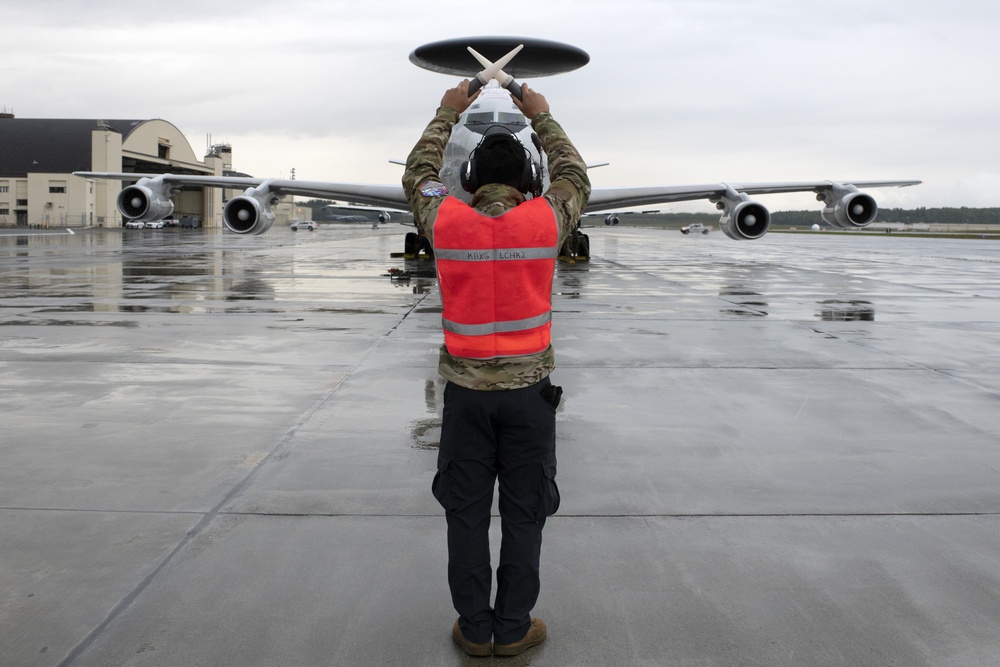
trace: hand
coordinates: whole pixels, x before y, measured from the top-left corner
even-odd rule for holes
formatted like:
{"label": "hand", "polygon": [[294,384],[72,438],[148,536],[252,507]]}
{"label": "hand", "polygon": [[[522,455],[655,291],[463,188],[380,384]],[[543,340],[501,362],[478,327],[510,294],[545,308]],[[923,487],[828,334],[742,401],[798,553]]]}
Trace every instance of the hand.
{"label": "hand", "polygon": [[525,82],[522,86],[522,97],[521,101],[512,95],[512,100],[530,122],[538,113],[550,111],[550,107],[544,96],[530,89]]}
{"label": "hand", "polygon": [[466,110],[478,96],[480,91],[469,97],[469,86],[470,82],[466,79],[461,82],[457,86],[446,91],[441,101],[441,106],[453,108],[460,114]]}

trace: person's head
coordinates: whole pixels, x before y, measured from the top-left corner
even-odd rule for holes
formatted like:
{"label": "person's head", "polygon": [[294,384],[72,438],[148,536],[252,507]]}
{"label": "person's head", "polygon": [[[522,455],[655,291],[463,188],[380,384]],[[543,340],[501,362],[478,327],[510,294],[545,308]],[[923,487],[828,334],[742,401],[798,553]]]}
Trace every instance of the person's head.
{"label": "person's head", "polygon": [[539,197],[541,190],[541,179],[539,167],[532,161],[529,153],[515,136],[508,130],[500,126],[495,126],[487,130],[483,139],[461,168],[461,180],[463,188],[473,194],[480,186],[492,183],[506,184],[523,193]]}
{"label": "person's head", "polygon": [[525,187],[524,175],[526,168],[527,154],[520,142],[509,133],[498,133],[485,137],[475,153],[476,169],[479,185],[494,183],[505,184],[523,191]]}

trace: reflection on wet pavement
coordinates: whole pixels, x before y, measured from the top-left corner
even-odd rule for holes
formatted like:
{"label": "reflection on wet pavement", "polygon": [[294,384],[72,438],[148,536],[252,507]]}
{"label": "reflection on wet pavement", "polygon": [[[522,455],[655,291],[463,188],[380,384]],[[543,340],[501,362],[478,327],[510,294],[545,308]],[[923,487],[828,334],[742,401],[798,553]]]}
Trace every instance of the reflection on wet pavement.
{"label": "reflection on wet pavement", "polygon": [[426,411],[429,416],[412,422],[411,426],[412,448],[426,450],[438,450],[439,444],[442,420],[445,380],[441,377],[425,380],[424,391],[424,398]]}
{"label": "reflection on wet pavement", "polygon": [[819,318],[826,321],[875,321],[875,308],[871,302],[859,300],[846,301],[832,300],[827,300],[819,303]]}
{"label": "reflection on wet pavement", "polygon": [[[558,416],[560,508],[546,532],[547,586],[542,613],[559,632],[533,655],[547,664],[623,664],[640,655],[666,663],[731,661],[738,654],[752,664],[805,664],[835,654],[837,664],[908,664],[995,663],[998,613],[998,461],[1000,374],[1000,246],[993,242],[844,235],[778,235],[743,244],[709,236],[695,243],[655,230],[616,228],[591,233],[591,262],[558,266],[552,291],[558,383],[567,389]],[[0,363],[2,553],[0,623],[18,630],[4,637],[3,664],[38,664],[42,646],[53,664],[89,636],[94,642],[72,664],[327,664],[390,664],[401,655],[422,657],[424,664],[450,664],[459,653],[441,632],[453,623],[444,573],[446,524],[432,495],[445,382],[437,373],[441,309],[430,267],[394,259],[405,230],[341,227],[296,236],[282,228],[252,239],[203,230],[138,233],[92,230],[70,237],[0,235]],[[388,269],[411,270],[409,284],[386,278]]]}
{"label": "reflection on wet pavement", "polygon": [[[0,254],[5,260],[0,276],[0,295],[5,307],[16,307],[37,312],[90,313],[138,312],[177,313],[267,311],[277,313],[299,311],[310,298],[319,303],[306,309],[379,314],[396,305],[396,298],[380,299],[391,287],[376,281],[375,265],[384,266],[385,259],[356,257],[334,263],[323,260],[322,244],[276,234],[252,239],[210,230],[157,230],[144,234],[135,230],[94,230],[69,235],[37,236],[0,235]],[[433,286],[433,271],[428,279],[422,273],[412,289],[415,295],[427,294]],[[357,299],[358,285],[372,287],[373,298]],[[350,305],[319,305],[331,301],[345,301],[337,294],[350,294]],[[357,230],[346,229],[335,232],[343,237],[360,236]],[[328,280],[348,289],[330,292]]]}
{"label": "reflection on wet pavement", "polygon": [[[424,261],[391,259],[390,254],[398,249],[400,234],[387,229],[374,232],[344,227],[305,237],[278,230],[262,237],[243,237],[210,230],[150,230],[156,233],[127,233],[141,230],[87,230],[74,235],[0,235],[0,310],[26,320],[30,314],[194,313],[229,312],[384,314],[418,306],[422,312],[437,312],[437,299],[423,300],[436,289],[433,266]],[[656,293],[639,287],[638,276],[651,276],[694,296],[715,295],[720,301],[715,313],[737,318],[774,316],[829,321],[874,321],[875,304],[881,294],[927,296],[949,290],[974,291],[977,297],[997,297],[993,279],[996,252],[989,242],[839,236],[773,235],[752,243],[734,243],[720,237],[695,244],[677,242],[654,231],[604,230],[596,235],[592,261],[558,265],[553,290],[556,311],[599,313],[610,309],[641,313],[682,313],[690,306],[677,299],[652,301]],[[914,309],[943,302],[894,298],[895,305],[881,308],[880,320],[919,315]],[[946,267],[960,261],[963,276],[982,274],[982,281],[958,283]],[[405,278],[386,280],[387,267]],[[379,251],[373,256],[370,245],[374,233]],[[570,305],[584,298],[597,303]],[[797,246],[791,261],[786,247]]]}

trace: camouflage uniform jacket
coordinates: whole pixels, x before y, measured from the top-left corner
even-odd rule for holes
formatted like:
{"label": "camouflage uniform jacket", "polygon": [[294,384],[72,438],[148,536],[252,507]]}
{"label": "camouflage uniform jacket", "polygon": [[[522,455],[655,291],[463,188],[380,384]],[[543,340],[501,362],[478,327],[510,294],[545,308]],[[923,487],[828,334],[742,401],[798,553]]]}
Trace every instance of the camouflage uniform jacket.
{"label": "camouflage uniform jacket", "polygon": [[[585,163],[560,126],[548,112],[541,112],[532,121],[533,130],[538,134],[547,157],[551,184],[544,196],[553,209],[560,228],[558,242],[559,248],[575,228],[590,195],[590,186]],[[420,233],[430,239],[433,247],[433,225],[439,207],[447,196],[439,182],[444,150],[459,114],[449,107],[441,107],[408,157],[403,178],[403,186]],[[474,359],[452,356],[442,344],[438,370],[444,378],[466,388],[488,391],[516,389],[533,385],[548,376],[555,367],[555,356],[552,346],[537,354],[489,359]],[[514,188],[501,184],[487,184],[477,190],[470,205],[487,216],[496,217],[524,202],[526,197]]]}

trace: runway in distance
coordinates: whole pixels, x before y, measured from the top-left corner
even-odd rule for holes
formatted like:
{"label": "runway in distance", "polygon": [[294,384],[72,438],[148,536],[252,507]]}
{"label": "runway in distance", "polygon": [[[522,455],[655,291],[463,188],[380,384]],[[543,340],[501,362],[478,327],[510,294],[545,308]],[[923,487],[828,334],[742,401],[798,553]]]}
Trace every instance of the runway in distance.
{"label": "runway in distance", "polygon": [[[521,93],[517,79],[548,76],[571,71],[589,63],[589,55],[577,47],[546,40],[512,37],[472,37],[435,42],[416,48],[408,59],[427,70],[473,79],[475,87],[484,86],[478,99],[460,118],[445,149],[441,180],[451,194],[467,202],[472,198],[461,187],[459,171],[488,128],[501,125],[514,133],[525,147],[542,176],[542,193],[549,185],[545,159],[536,135],[509,95]],[[629,207],[708,199],[721,211],[720,228],[731,239],[744,240],[762,238],[770,228],[770,212],[750,196],[811,191],[824,206],[821,217],[832,226],[846,229],[867,227],[876,217],[878,208],[875,199],[861,188],[901,187],[919,184],[919,180],[808,181],[594,188],[585,213],[608,213],[606,224],[617,223],[616,211]],[[392,211],[409,211],[402,186],[254,178],[98,172],[74,172],[79,177],[136,181],[123,189],[117,199],[117,208],[125,220],[150,221],[170,217],[174,209],[172,198],[184,185],[246,190],[223,206],[224,226],[237,234],[260,234],[270,229],[275,217],[271,209],[283,195],[293,195],[350,202],[379,208],[381,222],[389,221]],[[587,257],[590,240],[578,229],[560,253],[573,257]],[[406,234],[405,250],[408,255],[430,247],[413,232]]]}

